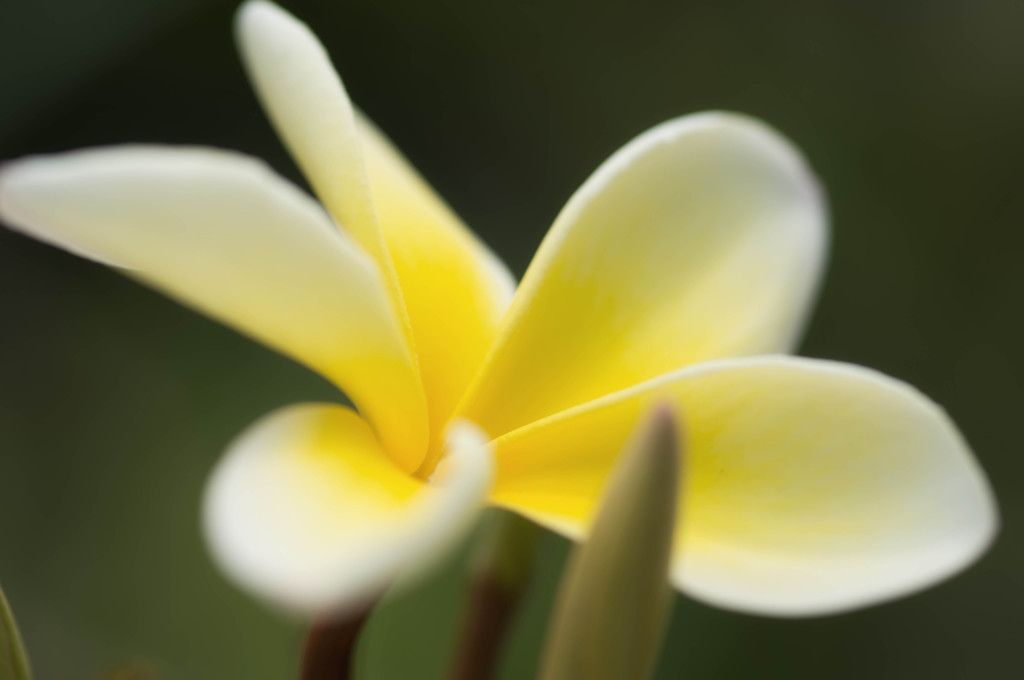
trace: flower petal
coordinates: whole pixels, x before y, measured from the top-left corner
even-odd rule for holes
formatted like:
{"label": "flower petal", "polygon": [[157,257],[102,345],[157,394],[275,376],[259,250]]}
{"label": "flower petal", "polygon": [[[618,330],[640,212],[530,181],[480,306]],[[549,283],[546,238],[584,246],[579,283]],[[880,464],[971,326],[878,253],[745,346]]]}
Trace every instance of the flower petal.
{"label": "flower petal", "polygon": [[427,442],[426,410],[416,367],[373,261],[346,236],[335,229],[328,215],[312,200],[257,161],[239,154],[207,149],[135,146],[107,148],[20,160],[5,166],[0,174],[0,216],[24,233],[114,266],[300,360],[340,385],[377,428],[389,452],[413,470],[422,458]]}
{"label": "flower petal", "polygon": [[344,613],[379,595],[399,574],[429,562],[461,535],[479,508],[492,480],[492,459],[482,434],[470,425],[455,425],[450,432],[448,452],[429,485],[404,473],[383,453],[367,423],[347,407],[325,404],[303,404],[280,409],[255,424],[233,444],[216,469],[208,486],[204,511],[206,534],[212,550],[222,568],[246,588],[282,607],[304,615]]}
{"label": "flower petal", "polygon": [[688,468],[673,570],[674,584],[696,598],[731,609],[782,616],[832,613],[868,605],[914,591],[954,574],[980,555],[994,535],[998,519],[993,496],[966,443],[942,410],[910,386],[859,366],[783,356],[711,361],[670,374],[566,412],[504,436],[497,441],[498,477],[492,499],[573,537],[583,534],[605,475],[637,419],[655,399],[673,402],[687,434]]}
{"label": "flower petal", "polygon": [[249,0],[238,9],[235,26],[237,42],[250,79],[272,121],[328,211],[378,262],[389,274],[390,262],[378,224],[360,148],[355,118],[350,101],[322,46],[308,27],[273,3],[262,0]]}
{"label": "flower petal", "polygon": [[711,113],[679,118],[646,132],[611,157],[570,199],[542,244],[515,297],[494,350],[460,412],[496,436],[546,416],[678,368],[712,358],[787,351],[795,344],[816,289],[825,250],[827,217],[817,183],[795,147],[764,124],[735,114]]}
{"label": "flower petal", "polygon": [[474,376],[496,336],[500,321],[514,293],[515,283],[505,266],[459,220],[380,131],[365,118],[360,118],[363,147],[378,215],[401,285],[412,328],[423,381],[429,404],[432,433],[442,433],[444,425]]}
{"label": "flower petal", "polygon": [[252,0],[241,7],[237,20],[238,41],[247,68],[264,106],[300,166],[330,212],[373,255],[399,291],[396,298],[407,314],[428,400],[433,435],[437,438],[486,354],[514,290],[514,282],[502,263],[462,224],[385,137],[366,118],[354,113],[344,87],[323,47],[309,28],[274,4],[260,0]]}

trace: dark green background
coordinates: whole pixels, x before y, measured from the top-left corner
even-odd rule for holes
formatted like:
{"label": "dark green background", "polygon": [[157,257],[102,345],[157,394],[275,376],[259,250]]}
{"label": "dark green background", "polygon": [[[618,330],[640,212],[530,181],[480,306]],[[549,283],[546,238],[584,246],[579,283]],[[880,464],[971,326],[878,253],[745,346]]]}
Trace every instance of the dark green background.
{"label": "dark green background", "polygon": [[[969,572],[925,594],[851,615],[804,621],[777,621],[726,613],[679,599],[658,678],[1024,678],[1024,466],[1021,445],[1024,326],[1021,321],[1024,202],[1024,2],[989,0],[890,2],[552,2],[488,3],[477,1],[294,2],[286,4],[323,37],[357,102],[384,127],[469,222],[520,275],[560,205],[598,163],[633,136],[663,119],[712,107],[746,111],[776,125],[805,150],[828,188],[834,217],[834,246],[828,279],[803,353],[867,364],[918,385],[948,408],[972,443],[998,492],[1005,527],[995,548]],[[197,508],[205,477],[229,438],[274,406],[308,398],[338,398],[329,386],[300,367],[106,270],[5,231],[0,236],[0,578],[19,617],[40,679],[91,678],[126,661],[143,660],[171,680],[290,678],[302,630],[241,594],[214,571],[200,538]],[[298,178],[247,87],[230,36],[234,2],[106,0],[0,0],[0,158],[124,141],[212,144],[261,155],[289,177]],[[362,660],[366,679],[438,678],[445,666],[459,609],[460,568],[384,608],[369,629]],[[505,679],[530,678],[565,543],[549,536],[543,546],[538,580],[506,661]]]}

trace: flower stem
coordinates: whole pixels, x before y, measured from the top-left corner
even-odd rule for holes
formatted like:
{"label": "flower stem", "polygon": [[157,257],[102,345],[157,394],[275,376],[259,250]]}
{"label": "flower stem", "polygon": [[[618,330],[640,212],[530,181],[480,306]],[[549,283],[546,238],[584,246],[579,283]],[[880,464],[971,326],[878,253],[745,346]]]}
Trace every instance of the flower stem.
{"label": "flower stem", "polygon": [[372,610],[372,605],[341,619],[324,619],[314,624],[308,634],[303,654],[300,676],[300,680],[348,680],[353,677],[352,669],[354,664],[356,644],[360,632]]}
{"label": "flower stem", "polygon": [[511,512],[496,511],[487,530],[478,554],[476,567],[452,675],[452,680],[487,680],[493,677],[507,630],[514,617],[531,573],[539,528],[527,520]]}

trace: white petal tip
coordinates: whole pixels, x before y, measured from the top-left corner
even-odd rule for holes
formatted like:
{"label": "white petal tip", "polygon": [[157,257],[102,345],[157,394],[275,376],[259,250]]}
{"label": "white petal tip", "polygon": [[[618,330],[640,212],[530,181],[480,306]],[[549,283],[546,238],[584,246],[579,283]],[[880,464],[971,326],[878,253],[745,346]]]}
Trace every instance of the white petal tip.
{"label": "white petal tip", "polygon": [[[808,530],[802,541],[787,537],[779,550],[765,550],[766,530],[749,534],[750,542],[720,540],[694,547],[690,560],[684,551],[672,574],[674,585],[694,598],[722,608],[760,615],[789,618],[834,615],[878,605],[926,590],[962,572],[983,556],[998,534],[1000,520],[996,499],[985,473],[945,410],[912,386],[870,369],[842,363],[790,357],[764,357],[718,362],[722,366],[773,367],[762,378],[792,376],[786,383],[776,383],[777,392],[808,378],[834,392],[817,394],[818,405],[830,402],[829,413],[850,415],[830,425],[849,432],[846,439],[832,439],[832,447],[850,447],[844,456],[843,481],[853,488],[863,484],[856,511],[828,518],[827,510],[844,492],[827,467],[821,468],[832,491],[818,503],[818,514],[796,519],[793,529]],[[873,447],[879,447],[887,455],[874,454],[876,463],[857,471],[858,461],[870,461]],[[802,425],[796,420],[790,427],[797,432]]]}
{"label": "white petal tip", "polygon": [[236,22],[240,24],[251,21],[257,21],[264,17],[268,17],[273,16],[277,17],[290,15],[278,5],[268,0],[247,0],[238,7],[235,16]]}
{"label": "white petal tip", "polygon": [[276,4],[267,0],[248,0],[236,10],[234,25],[236,36],[242,45],[246,46],[249,39],[267,41],[272,39],[283,31],[300,31],[306,34],[316,43],[316,40],[308,26],[297,18]]}
{"label": "white petal tip", "polygon": [[3,163],[0,167],[0,222],[11,230],[47,244],[56,246],[81,257],[110,266],[118,266],[112,262],[70,239],[50,233],[39,225],[43,220],[38,219],[34,205],[61,199],[48,196],[48,189],[60,176],[65,167],[65,158],[73,163],[76,152],[51,156],[37,155]]}
{"label": "white petal tip", "polygon": [[763,120],[743,113],[721,110],[713,110],[683,116],[669,120],[651,129],[640,138],[651,135],[651,142],[671,142],[680,136],[703,131],[735,137],[739,141],[749,144],[751,149],[758,149],[777,164],[780,169],[785,169],[806,188],[811,191],[823,201],[823,186],[804,154],[795,143],[779,130]]}

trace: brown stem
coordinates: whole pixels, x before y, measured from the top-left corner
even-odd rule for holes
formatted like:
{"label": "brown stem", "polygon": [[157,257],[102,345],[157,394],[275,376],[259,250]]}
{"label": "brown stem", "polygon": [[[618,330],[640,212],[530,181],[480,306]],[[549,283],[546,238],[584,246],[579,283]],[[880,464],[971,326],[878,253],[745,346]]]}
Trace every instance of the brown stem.
{"label": "brown stem", "polygon": [[505,635],[517,609],[531,572],[536,541],[539,531],[532,523],[511,513],[502,512],[493,518],[480,550],[452,675],[452,680],[487,680],[494,676]]}
{"label": "brown stem", "polygon": [[314,623],[308,634],[303,654],[300,676],[300,680],[348,680],[353,677],[353,672],[356,644],[360,632],[372,609],[372,605],[342,619],[325,619]]}
{"label": "brown stem", "polygon": [[519,592],[509,590],[495,580],[483,576],[473,584],[459,649],[452,675],[453,680],[484,680],[493,677],[506,631],[517,608]]}

